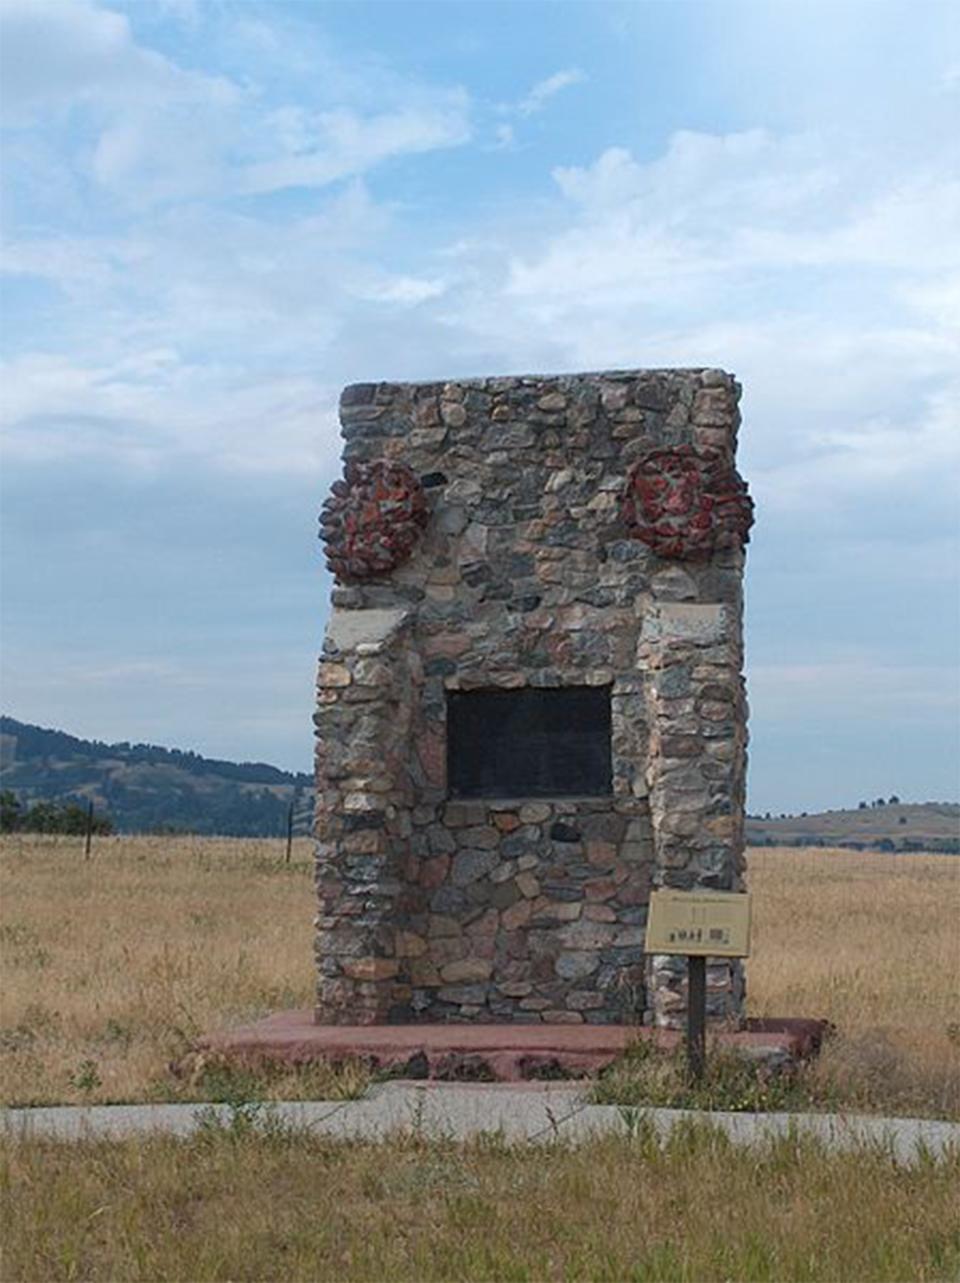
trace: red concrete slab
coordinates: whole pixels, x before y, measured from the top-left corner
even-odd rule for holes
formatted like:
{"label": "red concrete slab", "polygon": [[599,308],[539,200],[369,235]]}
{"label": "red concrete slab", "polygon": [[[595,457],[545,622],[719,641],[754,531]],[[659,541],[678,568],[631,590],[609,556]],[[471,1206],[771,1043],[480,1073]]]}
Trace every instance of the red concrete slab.
{"label": "red concrete slab", "polygon": [[[290,1062],[362,1060],[374,1068],[415,1077],[445,1079],[485,1078],[505,1081],[595,1073],[616,1059],[630,1044],[642,1039],[666,1050],[676,1047],[684,1036],[680,1032],[625,1025],[555,1024],[432,1024],[337,1026],[316,1024],[311,1010],[278,1012],[256,1023],[204,1036],[199,1049],[249,1063],[264,1060]],[[777,1060],[796,1060],[816,1053],[826,1029],[825,1022],[806,1019],[769,1019],[748,1021],[744,1029],[711,1034],[719,1046]]]}

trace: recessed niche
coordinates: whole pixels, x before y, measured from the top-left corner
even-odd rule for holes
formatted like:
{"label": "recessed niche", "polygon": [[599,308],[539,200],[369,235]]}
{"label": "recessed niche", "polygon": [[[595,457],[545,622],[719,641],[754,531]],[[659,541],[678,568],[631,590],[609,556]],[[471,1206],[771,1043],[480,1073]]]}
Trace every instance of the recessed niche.
{"label": "recessed niche", "polygon": [[447,774],[449,795],[455,798],[515,798],[608,796],[611,792],[611,720],[610,687],[583,687],[502,689],[447,693]]}

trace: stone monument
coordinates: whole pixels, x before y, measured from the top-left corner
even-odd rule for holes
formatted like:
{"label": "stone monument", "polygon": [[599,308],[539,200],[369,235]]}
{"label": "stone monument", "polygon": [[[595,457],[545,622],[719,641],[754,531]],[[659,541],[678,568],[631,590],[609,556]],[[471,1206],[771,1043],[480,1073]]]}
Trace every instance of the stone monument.
{"label": "stone monument", "polygon": [[[746,707],[742,675],[742,575],[753,506],[735,467],[739,385],[720,369],[681,369],[473,379],[442,383],[353,385],[341,395],[344,472],[322,510],[321,534],[336,583],[317,680],[317,1021],[323,1025],[432,1022],[637,1023],[677,1026],[684,1015],[685,959],[643,955],[646,908],[652,886],[742,890]],[[713,1020],[736,1025],[744,1008],[740,962],[716,959],[708,965],[708,1010]]]}

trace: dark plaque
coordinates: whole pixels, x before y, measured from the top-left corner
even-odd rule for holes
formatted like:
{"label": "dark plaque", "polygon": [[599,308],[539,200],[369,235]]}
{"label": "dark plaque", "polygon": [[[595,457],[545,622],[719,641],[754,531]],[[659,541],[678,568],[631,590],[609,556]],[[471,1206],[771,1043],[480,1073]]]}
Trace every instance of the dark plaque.
{"label": "dark plaque", "polygon": [[609,686],[449,692],[447,708],[447,759],[449,791],[452,797],[509,797],[608,796],[611,792],[611,722]]}

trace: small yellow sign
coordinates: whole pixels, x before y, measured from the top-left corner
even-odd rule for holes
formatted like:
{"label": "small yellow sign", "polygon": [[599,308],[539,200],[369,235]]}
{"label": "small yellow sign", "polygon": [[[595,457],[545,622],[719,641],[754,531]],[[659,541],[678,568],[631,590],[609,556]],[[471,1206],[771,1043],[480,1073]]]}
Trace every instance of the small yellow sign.
{"label": "small yellow sign", "polygon": [[739,893],[662,889],[651,892],[645,945],[646,953],[738,957],[749,957],[750,915],[750,896],[746,893]]}

